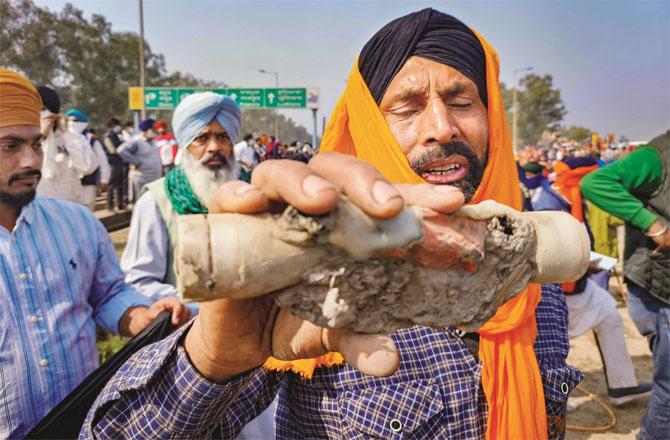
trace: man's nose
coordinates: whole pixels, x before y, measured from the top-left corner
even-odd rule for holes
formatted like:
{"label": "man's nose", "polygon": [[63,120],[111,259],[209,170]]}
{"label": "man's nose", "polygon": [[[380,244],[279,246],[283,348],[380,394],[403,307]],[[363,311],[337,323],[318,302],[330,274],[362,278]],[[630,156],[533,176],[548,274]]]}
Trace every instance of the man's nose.
{"label": "man's nose", "polygon": [[206,148],[207,152],[214,152],[221,151],[223,146],[223,142],[215,136],[213,136],[208,140]]}
{"label": "man's nose", "polygon": [[21,156],[19,162],[19,167],[22,169],[41,169],[43,161],[43,156],[41,148],[36,150],[31,145],[27,145],[22,149]]}
{"label": "man's nose", "polygon": [[232,148],[228,147],[229,143],[215,137],[212,137],[207,144],[207,153],[213,153],[218,152],[223,154],[227,157],[230,157],[231,152]]}
{"label": "man's nose", "polygon": [[431,144],[435,143],[444,144],[456,140],[461,136],[453,114],[449,109],[448,105],[440,98],[435,98],[430,100],[422,115],[422,127],[424,135],[424,144]]}

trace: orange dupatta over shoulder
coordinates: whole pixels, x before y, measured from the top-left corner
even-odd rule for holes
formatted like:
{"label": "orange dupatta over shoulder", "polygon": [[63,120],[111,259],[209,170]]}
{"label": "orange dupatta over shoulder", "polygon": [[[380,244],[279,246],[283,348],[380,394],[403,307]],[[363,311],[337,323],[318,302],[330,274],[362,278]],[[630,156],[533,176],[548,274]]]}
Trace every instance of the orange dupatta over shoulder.
{"label": "orange dupatta over shoulder", "polygon": [[[487,439],[538,439],[547,437],[546,411],[540,371],[533,348],[537,333],[535,309],[541,298],[540,285],[530,284],[527,289],[500,307],[497,312],[478,332],[480,336],[479,356],[483,365],[482,381],[489,412],[487,428]],[[355,156],[375,166],[389,181],[397,183],[425,183],[412,169],[385,121],[358,69],[358,60],[356,60],[344,92],[334,109],[321,145],[321,151],[336,151]],[[488,99],[489,157],[482,180],[471,203],[492,199],[518,210],[522,207],[510,136],[498,83],[499,64],[497,54],[484,38],[475,32],[485,52]],[[337,354],[330,353],[317,359],[284,362],[270,358],[265,365],[266,369],[291,370],[309,378],[317,365],[341,363],[343,358]]]}

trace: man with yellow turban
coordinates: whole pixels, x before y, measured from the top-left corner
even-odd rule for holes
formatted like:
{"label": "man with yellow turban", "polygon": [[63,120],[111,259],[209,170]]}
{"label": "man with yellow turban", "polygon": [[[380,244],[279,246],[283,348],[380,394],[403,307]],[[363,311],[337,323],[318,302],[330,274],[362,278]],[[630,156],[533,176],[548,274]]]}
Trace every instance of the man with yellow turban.
{"label": "man with yellow turban", "polygon": [[112,332],[130,336],[137,334],[163,310],[173,310],[173,324],[187,320],[190,314],[176,299],[170,298],[154,303],[123,282],[123,274],[117,263],[113,244],[101,223],[82,205],[59,199],[34,197],[41,177],[43,133],[52,128],[53,120],[40,120],[42,102],[36,88],[20,74],[0,68],[0,322],[0,438],[22,438],[55,406],[98,366],[99,358],[96,346],[96,324]]}
{"label": "man with yellow turban", "polygon": [[[272,297],[238,300],[225,299],[202,303],[199,316],[185,330],[136,354],[102,392],[83,427],[82,438],[155,437],[232,438],[278,394],[276,421],[277,438],[413,438],[420,439],[491,438],[561,438],[564,433],[565,401],[582,374],[567,365],[567,309],[559,287],[531,285],[501,307],[477,333],[466,333],[452,327],[438,329],[416,326],[386,335],[369,335],[319,328],[274,305]],[[405,204],[424,206],[445,213],[454,213],[463,203],[491,199],[519,210],[521,205],[517,176],[498,83],[498,55],[483,38],[455,18],[430,8],[400,18],[383,27],[363,48],[324,135],[321,151],[307,166],[293,161],[265,161],[253,171],[251,184],[231,181],[220,188],[208,212],[261,212],[278,201],[287,202],[309,215],[330,212],[342,193],[372,217],[385,218],[396,216]]]}

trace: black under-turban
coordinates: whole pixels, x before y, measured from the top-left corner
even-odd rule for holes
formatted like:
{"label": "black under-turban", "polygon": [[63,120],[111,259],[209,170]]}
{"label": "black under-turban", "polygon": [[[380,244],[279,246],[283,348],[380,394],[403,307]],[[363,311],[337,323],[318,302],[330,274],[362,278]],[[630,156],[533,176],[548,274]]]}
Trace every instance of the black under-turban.
{"label": "black under-turban", "polygon": [[43,103],[44,107],[53,113],[59,113],[60,111],[61,103],[60,98],[56,91],[44,85],[37,86],[37,88]]}
{"label": "black under-turban", "polygon": [[478,89],[481,100],[487,106],[485,55],[482,47],[477,37],[464,23],[453,17],[431,8],[427,8],[392,21],[376,33],[364,46],[359,57],[359,70],[378,106],[390,83],[409,57],[417,56],[446,64],[456,69],[474,82]]}

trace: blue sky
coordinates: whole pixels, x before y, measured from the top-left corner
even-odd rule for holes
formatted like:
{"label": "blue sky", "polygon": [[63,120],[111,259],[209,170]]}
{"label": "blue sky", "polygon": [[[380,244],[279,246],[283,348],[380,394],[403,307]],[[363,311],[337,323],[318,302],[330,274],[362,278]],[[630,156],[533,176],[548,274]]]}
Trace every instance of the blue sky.
{"label": "blue sky", "polygon": [[[165,55],[168,69],[187,72],[204,79],[220,80],[237,87],[274,86],[274,76],[258,73],[260,68],[279,72],[280,86],[319,86],[321,93],[318,130],[321,131],[321,117],[329,115],[343,89],[354,58],[368,39],[387,22],[404,14],[429,6],[454,15],[481,33],[498,51],[501,62],[501,79],[510,86],[515,68],[532,66],[537,74],[551,74],[568,110],[564,123],[582,125],[603,133],[613,131],[635,140],[648,140],[670,127],[670,1],[435,1],[286,1],[144,0],[145,36],[154,51]],[[69,0],[90,17],[91,12],[102,14],[111,22],[114,30],[139,32],[138,0]],[[305,110],[289,110],[284,113],[312,131],[311,114]],[[39,5],[60,11],[66,0],[34,0]]]}

